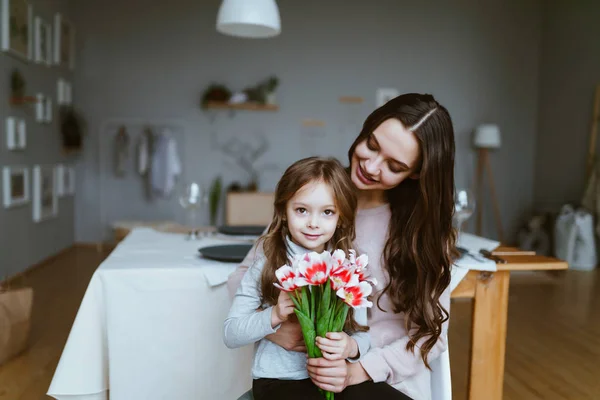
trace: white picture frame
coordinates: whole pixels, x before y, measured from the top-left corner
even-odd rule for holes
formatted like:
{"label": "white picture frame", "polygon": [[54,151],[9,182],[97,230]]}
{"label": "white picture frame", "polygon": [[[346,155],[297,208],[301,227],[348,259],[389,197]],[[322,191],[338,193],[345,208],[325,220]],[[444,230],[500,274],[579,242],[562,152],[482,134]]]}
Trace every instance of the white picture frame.
{"label": "white picture frame", "polygon": [[65,183],[66,181],[64,175],[66,170],[67,170],[64,165],[60,164],[56,166],[56,187],[57,195],[60,199],[60,197],[64,197],[65,193]]}
{"label": "white picture frame", "polygon": [[70,166],[66,166],[61,164],[56,167],[57,173],[57,193],[59,197],[64,197],[70,195],[74,195],[75,191],[75,172],[74,168]]}
{"label": "white picture frame", "polygon": [[[0,0],[0,46],[2,50],[19,59],[26,62],[32,60],[33,50],[33,11],[32,7],[27,0]],[[17,27],[11,27],[11,23],[17,24]]]}
{"label": "white picture frame", "polygon": [[73,24],[60,13],[56,13],[54,19],[54,44],[53,48],[54,52],[54,64],[64,67],[67,67],[72,70],[75,68],[75,36],[76,32]]}
{"label": "white picture frame", "polygon": [[72,105],[72,88],[71,83],[61,78],[57,82],[57,105]]}
{"label": "white picture frame", "polygon": [[24,150],[26,147],[26,120],[14,117],[6,117],[6,143],[7,149],[13,151]]}
{"label": "white picture frame", "polygon": [[390,100],[400,95],[399,90],[394,88],[379,88],[381,89],[377,89],[376,96],[376,107],[380,107],[387,103]]}
{"label": "white picture frame", "polygon": [[76,188],[76,184],[75,177],[76,179],[75,171],[75,167],[71,166],[67,168],[67,174],[64,176],[68,176],[68,181],[65,182],[65,190],[67,195],[71,195],[71,196],[75,195]]}
{"label": "white picture frame", "polygon": [[52,40],[52,25],[43,21],[42,17],[36,17],[34,20],[34,59],[35,63],[44,64],[50,67],[53,63]]}
{"label": "white picture frame", "polygon": [[40,122],[41,123],[45,122],[45,107],[46,97],[44,94],[38,93],[36,96],[36,105],[35,110],[36,108],[35,116],[36,122]]}
{"label": "white picture frame", "polygon": [[44,113],[43,122],[50,124],[53,120],[53,102],[51,97],[50,96],[46,96],[44,100]]}
{"label": "white picture frame", "polygon": [[58,215],[58,201],[56,187],[56,168],[49,166],[45,166],[35,165],[33,169],[33,222],[41,222]]}
{"label": "white picture frame", "polygon": [[30,200],[29,169],[23,166],[5,166],[3,169],[3,203],[5,208],[10,208],[23,205],[29,203]]}

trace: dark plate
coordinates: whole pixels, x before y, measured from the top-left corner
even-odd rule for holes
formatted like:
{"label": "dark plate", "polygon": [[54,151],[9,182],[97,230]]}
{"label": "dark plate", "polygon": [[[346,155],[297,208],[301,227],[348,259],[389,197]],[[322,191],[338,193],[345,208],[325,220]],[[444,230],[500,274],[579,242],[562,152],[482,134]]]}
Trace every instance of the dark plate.
{"label": "dark plate", "polygon": [[263,233],[267,226],[254,225],[238,226],[233,226],[225,225],[217,228],[217,232],[228,235],[252,235],[259,236]]}
{"label": "dark plate", "polygon": [[227,262],[241,262],[252,248],[252,244],[232,244],[228,245],[209,246],[198,249],[199,253],[205,258],[215,260]]}

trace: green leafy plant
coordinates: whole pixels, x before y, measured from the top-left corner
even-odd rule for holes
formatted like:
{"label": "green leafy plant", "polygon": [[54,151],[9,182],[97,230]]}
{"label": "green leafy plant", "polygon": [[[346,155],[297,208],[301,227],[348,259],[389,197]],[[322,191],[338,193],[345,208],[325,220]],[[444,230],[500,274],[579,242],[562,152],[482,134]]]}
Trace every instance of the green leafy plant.
{"label": "green leafy plant", "polygon": [[62,138],[62,144],[64,149],[73,150],[77,150],[81,149],[86,126],[85,122],[81,114],[71,106],[61,106],[59,109],[59,121],[60,131]]}
{"label": "green leafy plant", "polygon": [[201,101],[201,105],[203,108],[207,106],[208,102],[212,101],[221,102],[227,102],[231,97],[232,93],[225,85],[213,83],[205,90],[202,96]]}
{"label": "green leafy plant", "polygon": [[23,76],[18,69],[14,69],[11,75],[11,93],[13,97],[23,97],[25,94],[25,90],[26,84],[25,80]]}
{"label": "green leafy plant", "polygon": [[277,88],[279,84],[279,79],[275,76],[273,75],[267,80],[265,84],[265,88],[268,93],[273,93]]}

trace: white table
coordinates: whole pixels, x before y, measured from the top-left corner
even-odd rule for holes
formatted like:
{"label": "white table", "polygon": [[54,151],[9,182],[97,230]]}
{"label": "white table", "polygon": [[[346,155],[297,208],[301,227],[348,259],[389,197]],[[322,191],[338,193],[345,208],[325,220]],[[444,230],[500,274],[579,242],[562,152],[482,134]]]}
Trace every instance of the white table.
{"label": "white table", "polygon": [[235,399],[251,386],[250,374],[252,354],[252,346],[237,350],[226,349],[222,339],[222,328],[230,303],[225,285],[210,286],[208,278],[214,284],[225,281],[227,276],[237,265],[209,262],[198,257],[197,249],[205,245],[227,243],[222,240],[204,239],[197,241],[186,241],[182,235],[162,233],[146,228],[133,231],[100,266],[91,279],[47,394],[58,399],[84,399],[103,400],[108,398],[107,390],[113,400],[146,400]]}
{"label": "white table", "polygon": [[[59,400],[69,399],[107,400],[109,389],[111,400],[148,400],[235,399],[251,387],[250,375],[253,346],[235,350],[226,349],[222,340],[222,327],[230,306],[226,285],[222,285],[237,265],[219,263],[201,259],[197,256],[197,248],[207,245],[227,243],[221,239],[184,240],[184,235],[158,232],[149,228],[137,228],[130,233],[101,265],[91,279],[47,394]],[[496,268],[494,263],[478,264],[474,259],[466,257],[458,262],[459,267],[453,269],[451,286],[453,290],[470,269]]]}

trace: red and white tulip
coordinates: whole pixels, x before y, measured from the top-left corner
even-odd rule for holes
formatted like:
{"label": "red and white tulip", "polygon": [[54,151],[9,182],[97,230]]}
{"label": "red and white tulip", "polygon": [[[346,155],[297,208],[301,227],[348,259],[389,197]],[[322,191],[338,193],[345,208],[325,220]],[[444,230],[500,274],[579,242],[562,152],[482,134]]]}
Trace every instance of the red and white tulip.
{"label": "red and white tulip", "polygon": [[287,265],[285,265],[277,269],[275,273],[279,283],[275,283],[274,285],[281,290],[287,292],[292,292],[301,287],[308,285],[308,282],[300,275],[298,271]]}
{"label": "red and white tulip", "polygon": [[324,252],[320,254],[315,252],[309,252],[298,263],[298,270],[302,277],[307,281],[309,285],[320,285],[326,283],[332,270],[333,262],[330,252]]}
{"label": "red and white tulip", "polygon": [[373,303],[367,300],[368,296],[372,293],[372,287],[367,281],[360,282],[358,275],[354,274],[347,285],[337,290],[336,295],[342,299],[345,303],[354,308],[372,307]]}

